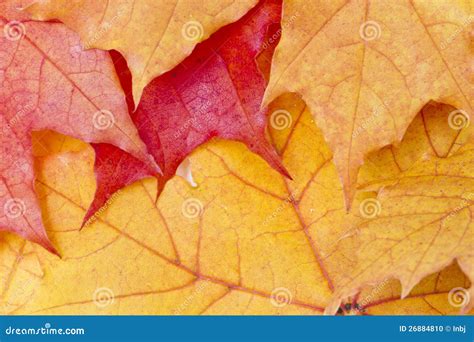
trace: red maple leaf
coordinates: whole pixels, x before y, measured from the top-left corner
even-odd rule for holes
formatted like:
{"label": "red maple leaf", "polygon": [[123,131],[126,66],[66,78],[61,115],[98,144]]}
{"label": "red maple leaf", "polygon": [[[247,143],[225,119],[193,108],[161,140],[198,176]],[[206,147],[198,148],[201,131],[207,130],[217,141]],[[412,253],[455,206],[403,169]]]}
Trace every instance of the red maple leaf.
{"label": "red maple leaf", "polygon": [[[281,12],[281,0],[263,1],[237,22],[221,29],[204,42],[198,45],[193,53],[174,69],[153,80],[145,89],[141,100],[135,112],[131,116],[138,129],[140,135],[163,172],[158,178],[160,192],[168,180],[174,175],[178,166],[195,148],[215,137],[243,142],[250,149],[261,156],[273,167],[284,175],[289,176],[273,148],[266,139],[265,132],[267,119],[266,110],[259,107],[267,84],[255,60],[265,46],[268,50],[267,34],[271,26],[279,25]],[[119,189],[147,175],[154,175],[152,171],[135,158],[115,148],[104,145],[95,145],[96,161],[95,170],[98,181],[96,196],[85,218],[84,223]],[[112,52],[125,90],[130,94],[131,78],[127,72],[125,60],[117,53]],[[265,56],[271,58],[266,50]],[[134,105],[129,101],[130,108]]]}

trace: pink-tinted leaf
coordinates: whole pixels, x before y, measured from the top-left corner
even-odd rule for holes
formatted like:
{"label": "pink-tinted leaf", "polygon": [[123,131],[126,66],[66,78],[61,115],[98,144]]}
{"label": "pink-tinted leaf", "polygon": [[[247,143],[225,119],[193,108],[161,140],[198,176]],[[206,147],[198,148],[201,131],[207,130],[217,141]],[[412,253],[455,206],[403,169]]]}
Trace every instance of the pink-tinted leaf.
{"label": "pink-tinted leaf", "polygon": [[1,132],[0,145],[1,154],[0,167],[0,230],[12,231],[53,251],[53,247],[46,234],[33,186],[34,176],[32,156],[31,131],[49,129],[90,142],[113,144],[158,168],[147,152],[128,114],[124,96],[110,57],[107,52],[95,50],[83,51],[78,36],[60,23],[40,23],[29,21],[12,21],[0,16],[0,102],[0,128]]}

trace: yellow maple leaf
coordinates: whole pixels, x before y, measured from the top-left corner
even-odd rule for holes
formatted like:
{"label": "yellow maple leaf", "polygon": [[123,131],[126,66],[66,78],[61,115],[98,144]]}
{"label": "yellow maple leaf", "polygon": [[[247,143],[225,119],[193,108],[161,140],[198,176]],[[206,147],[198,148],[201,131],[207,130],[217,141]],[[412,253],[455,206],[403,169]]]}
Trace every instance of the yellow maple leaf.
{"label": "yellow maple leaf", "polygon": [[423,277],[450,264],[456,258],[462,269],[470,278],[474,280],[473,268],[474,223],[472,219],[474,199],[474,146],[467,145],[447,159],[435,158],[421,161],[395,179],[391,179],[371,185],[364,190],[376,190],[378,195],[361,198],[358,204],[363,221],[356,225],[357,235],[351,238],[360,246],[357,252],[357,260],[353,265],[350,281],[343,288],[355,288],[369,281],[379,281],[391,277],[399,279],[403,288],[402,295],[406,296]]}
{"label": "yellow maple leaf", "polygon": [[467,122],[472,115],[474,92],[472,34],[474,16],[472,2],[468,0],[427,2],[423,1],[308,1],[288,0],[283,3],[282,36],[274,55],[270,80],[264,103],[268,103],[283,93],[289,91],[301,94],[314,116],[334,154],[334,161],[345,190],[346,204],[349,208],[354,195],[358,170],[367,154],[391,143],[399,142],[410,123],[423,106],[431,100],[451,104]]}
{"label": "yellow maple leaf", "polygon": [[[273,103],[270,109],[270,137],[295,180],[287,180],[239,143],[212,142],[196,151],[189,159],[198,188],[191,188],[182,178],[176,177],[168,183],[155,205],[156,181],[152,179],[143,180],[124,189],[110,199],[93,223],[79,231],[85,212],[94,195],[93,150],[81,142],[58,139],[47,133],[35,145],[38,167],[37,191],[42,197],[45,225],[52,241],[62,255],[61,259],[11,234],[2,234],[0,246],[1,273],[0,286],[0,312],[14,314],[276,314],[321,314],[334,300],[334,296],[355,285],[367,313],[397,313],[392,303],[411,313],[432,313],[432,308],[422,303],[425,299],[443,313],[454,313],[453,308],[441,307],[447,300],[446,287],[420,285],[423,296],[409,296],[401,301],[394,298],[401,293],[399,288],[390,292],[394,300],[381,300],[389,298],[386,290],[378,290],[369,297],[367,283],[381,286],[388,277],[371,279],[362,284],[352,283],[359,250],[363,250],[360,225],[365,222],[358,209],[346,214],[342,192],[330,151],[304,103],[292,94],[286,94]],[[458,274],[450,277],[450,286],[468,288],[466,278]],[[404,300],[417,303],[410,311]],[[441,269],[441,265],[433,265],[430,274]],[[357,197],[366,197],[365,189],[361,189]],[[390,288],[396,288],[396,281],[390,281]],[[384,184],[390,181],[382,178],[379,183]],[[467,269],[459,259],[463,271]],[[393,265],[402,270],[402,265]]]}
{"label": "yellow maple leaf", "polygon": [[[459,309],[467,299],[467,291],[464,289],[469,288],[470,283],[456,263],[442,270],[423,279],[411,292],[407,297],[401,300],[401,290],[399,282],[392,280],[387,280],[372,286],[366,286],[353,298],[346,300],[342,306],[339,312],[345,314],[384,315],[388,313],[392,315],[454,315],[459,314]],[[462,289],[466,292],[456,292]]]}
{"label": "yellow maple leaf", "polygon": [[37,2],[27,9],[34,17],[41,20],[58,19],[77,32],[81,37],[85,48],[98,48],[108,50],[114,49],[121,52],[127,60],[133,79],[133,95],[135,103],[139,102],[144,87],[154,78],[173,68],[191,53],[196,44],[206,39],[219,28],[237,20],[256,4],[257,0],[223,1],[216,1],[208,0],[202,1],[136,0],[114,0],[108,1],[82,0],[78,1],[60,0],[59,1]]}
{"label": "yellow maple leaf", "polygon": [[[365,161],[364,167],[360,171],[358,179],[358,188],[363,188],[367,186],[371,183],[378,182],[385,179],[396,179],[403,171],[407,171],[418,160],[432,157],[441,158],[445,158],[452,155],[462,146],[471,141],[472,137],[472,131],[470,126],[458,127],[453,123],[453,117],[449,115],[457,110],[449,105],[433,102],[429,102],[415,118],[407,130],[401,143],[397,146],[391,145],[370,154]],[[467,123],[461,122],[461,126]]]}

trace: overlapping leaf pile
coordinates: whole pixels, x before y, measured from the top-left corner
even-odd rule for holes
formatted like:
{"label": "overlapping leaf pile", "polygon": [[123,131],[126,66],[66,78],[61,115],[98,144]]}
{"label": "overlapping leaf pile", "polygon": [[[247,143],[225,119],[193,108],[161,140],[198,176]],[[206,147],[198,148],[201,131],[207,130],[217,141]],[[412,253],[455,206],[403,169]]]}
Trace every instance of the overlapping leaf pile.
{"label": "overlapping leaf pile", "polygon": [[455,314],[472,310],[474,270],[474,143],[471,121],[474,94],[473,7],[470,1],[425,2],[357,1],[240,1],[236,2],[186,1],[99,2],[90,0],[37,2],[0,0],[0,123],[1,127],[0,236],[0,314],[84,314]]}

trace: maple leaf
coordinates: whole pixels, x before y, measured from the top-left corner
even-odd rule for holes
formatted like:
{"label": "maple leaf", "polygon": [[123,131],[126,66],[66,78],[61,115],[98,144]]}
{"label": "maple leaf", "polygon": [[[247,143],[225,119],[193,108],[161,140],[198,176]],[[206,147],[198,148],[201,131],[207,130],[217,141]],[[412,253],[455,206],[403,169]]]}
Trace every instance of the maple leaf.
{"label": "maple leaf", "polygon": [[[416,162],[421,159],[436,158],[445,158],[451,156],[461,147],[472,140],[472,131],[470,126],[463,122],[463,116],[458,117],[460,126],[455,126],[455,115],[459,112],[453,107],[442,103],[430,102],[421,111],[408,128],[401,143],[396,146],[392,145],[386,147],[376,152],[369,154],[361,171],[358,178],[358,189],[366,187],[372,183],[388,179],[396,179],[403,171],[407,171]],[[451,113],[455,113],[454,117]]]}
{"label": "maple leaf", "polygon": [[40,20],[59,19],[78,33],[81,37],[85,48],[98,48],[106,50],[116,50],[123,54],[127,60],[131,69],[133,77],[133,96],[137,104],[140,99],[144,87],[153,79],[174,67],[192,52],[196,44],[206,39],[219,28],[237,20],[256,4],[257,0],[223,1],[188,1],[150,0],[137,2],[132,0],[99,2],[92,0],[70,1],[64,0],[49,2],[37,2],[28,8],[33,17]]}
{"label": "maple leaf", "polygon": [[[0,309],[6,313],[25,314],[103,313],[129,314],[321,314],[333,301],[335,293],[356,274],[352,272],[361,241],[355,225],[363,221],[358,208],[346,214],[342,191],[335,168],[331,161],[332,155],[303,102],[289,93],[275,101],[270,108],[270,113],[287,111],[289,124],[282,130],[270,126],[270,137],[294,177],[293,182],[280,175],[240,143],[214,141],[197,149],[190,158],[198,187],[192,188],[179,177],[172,178],[156,203],[157,181],[153,178],[144,179],[122,190],[110,200],[93,222],[79,232],[84,215],[94,195],[95,185],[93,170],[94,154],[92,148],[72,146],[74,152],[64,153],[63,140],[42,143],[51,151],[38,158],[38,190],[49,219],[48,224],[53,242],[59,247],[62,259],[14,236],[4,234],[0,249],[2,267],[6,270],[0,288],[4,289]],[[455,288],[467,288],[470,284],[455,265],[451,269],[426,279],[402,300],[399,282],[391,280],[374,279],[358,288],[358,299],[343,303],[342,309],[352,302],[357,314],[387,314],[392,313],[431,314],[434,310],[429,304],[444,314],[454,313],[460,308],[449,304],[449,293]],[[65,159],[71,165],[67,169],[61,166]],[[428,115],[430,122],[438,117]]]}
{"label": "maple leaf", "polygon": [[[242,141],[253,151],[260,155],[284,175],[288,175],[273,148],[265,139],[266,111],[259,108],[266,84],[256,60],[262,49],[270,26],[278,23],[281,7],[279,1],[267,1],[260,4],[239,21],[217,32],[207,41],[197,46],[195,51],[176,68],[154,80],[146,87],[141,101],[136,111],[131,116],[137,127],[140,135],[163,172],[162,176],[158,177],[160,191],[172,176],[185,157],[197,147],[214,137]],[[96,151],[97,194],[83,222],[85,222],[119,189],[145,176],[153,176],[153,172],[134,157],[114,148],[103,145],[94,147]],[[130,79],[123,67],[123,60],[115,55],[115,61],[123,77],[122,83],[126,91],[130,88]],[[269,64],[271,59],[270,54],[259,65]],[[265,47],[264,52],[271,53],[271,47]]]}
{"label": "maple leaf", "polygon": [[464,292],[465,297],[460,301],[454,297],[455,294],[453,289],[464,289],[469,287],[469,281],[457,264],[455,263],[440,271],[425,278],[411,291],[409,295],[402,299],[401,294],[400,282],[393,280],[387,280],[372,286],[364,286],[358,294],[352,298],[345,300],[338,310],[338,314],[349,315],[384,315],[388,314],[393,315],[454,315],[459,313],[459,308],[463,300],[467,300],[467,292]]}
{"label": "maple leaf", "polygon": [[431,100],[446,103],[455,107],[468,119],[472,113],[474,93],[472,72],[473,62],[471,29],[473,20],[472,1],[438,1],[434,2],[414,1],[399,2],[383,1],[342,1],[285,1],[282,22],[282,37],[275,52],[269,85],[266,94],[264,104],[268,103],[281,94],[287,91],[300,93],[308,105],[334,153],[334,158],[345,192],[346,206],[350,207],[355,191],[358,170],[367,154],[391,143],[399,142],[409,124],[422,107]]}
{"label": "maple leaf", "polygon": [[378,281],[390,277],[399,279],[403,287],[402,295],[406,296],[423,277],[450,264],[456,258],[461,267],[471,280],[474,279],[471,266],[473,262],[472,246],[474,242],[474,226],[472,218],[472,206],[474,202],[474,178],[472,172],[474,168],[474,147],[467,145],[448,158],[435,158],[421,161],[395,179],[382,181],[363,189],[377,191],[377,196],[363,198],[358,206],[364,220],[355,226],[359,234],[349,239],[355,239],[359,245],[357,261],[354,265],[350,281],[342,287],[354,288],[368,281]]}
{"label": "maple leaf", "polygon": [[129,154],[111,145],[105,144],[93,144],[95,155],[95,163],[94,163],[97,186],[93,202],[91,203],[87,212],[83,220],[83,227],[93,216],[94,218],[97,213],[114,195],[118,191],[124,187],[144,178],[152,176],[161,177],[156,175],[156,171],[140,160]]}
{"label": "maple leaf", "polygon": [[[34,177],[31,152],[31,131],[49,129],[90,142],[99,142],[113,144],[135,155],[158,170],[156,165],[148,154],[128,114],[125,100],[108,53],[95,50],[83,51],[77,36],[60,23],[39,23],[28,21],[10,21],[0,16],[0,30],[4,33],[0,38],[0,78],[2,82],[0,93],[0,126],[2,133],[0,140],[2,159],[0,163],[1,176],[0,189],[0,229],[12,231],[53,251],[54,249],[48,239],[41,220],[41,213],[34,191],[33,181]],[[66,46],[57,45],[57,41],[64,42]]]}
{"label": "maple leaf", "polygon": [[[32,149],[36,158],[36,187],[47,228],[63,259],[4,231],[0,236],[0,313],[171,313],[322,314],[449,314],[472,309],[474,291],[473,228],[472,224],[474,143],[469,117],[471,95],[470,78],[460,76],[469,66],[469,37],[464,31],[471,22],[469,3],[456,5],[460,13],[449,13],[445,3],[434,4],[447,18],[441,25],[426,3],[393,4],[319,3],[315,27],[306,37],[307,15],[315,4],[286,2],[283,30],[299,34],[290,47],[287,36],[281,44],[266,101],[287,89],[301,93],[311,109],[295,94],[283,94],[270,104],[268,134],[277,152],[265,141],[266,109],[259,110],[273,51],[267,44],[278,40],[280,3],[266,0],[238,22],[223,29],[198,46],[180,65],[149,83],[132,119],[153,157],[163,170],[161,177],[142,179],[157,172],[127,115],[125,101],[106,53],[76,51],[77,39],[59,23],[3,22],[6,38],[22,38],[14,49],[6,49],[3,78],[7,87],[0,92],[2,136],[2,169],[6,191],[27,192],[29,203],[4,196],[7,219],[26,216],[26,205],[34,204],[33,218],[41,223],[41,214],[33,190]],[[91,120],[90,108],[74,97],[78,92],[92,103],[116,104],[138,145],[120,150],[118,135],[83,131],[84,125],[64,125],[64,118],[79,109],[78,120]],[[333,121],[315,111],[331,147],[342,141],[344,151],[345,134],[334,125],[347,125],[343,112],[353,113],[348,156],[341,165],[340,151],[335,149],[335,168],[332,152],[311,118],[315,103],[327,112],[339,115]],[[37,66],[35,54],[21,50],[39,41],[47,47],[35,83],[23,76],[28,63],[18,63],[18,55]],[[180,178],[171,179],[182,160],[195,149],[189,160],[198,186],[191,188]],[[124,90],[129,93],[133,82],[121,54],[111,51]],[[312,78],[328,63],[331,68],[310,89],[301,77],[301,64]],[[370,153],[356,185],[357,164],[371,151],[400,138],[408,129],[401,143]],[[51,46],[59,26],[65,32],[60,41],[73,42],[70,51]],[[47,131],[35,134],[40,129],[55,130],[94,143],[91,149],[87,144]],[[305,63],[278,64],[288,55],[300,54]],[[389,70],[387,82],[379,82],[376,73],[383,68]],[[360,23],[360,43],[348,32]],[[393,94],[383,91],[385,86],[406,84]],[[87,75],[98,71],[106,77],[94,83]],[[383,56],[370,35],[373,28],[383,48]],[[61,100],[70,88],[73,100],[66,106]],[[208,140],[215,137],[237,140],[244,144]],[[279,82],[295,71],[288,88]],[[401,28],[415,34],[403,42]],[[334,49],[333,37],[336,32],[343,42]],[[352,140],[360,159],[351,160]],[[408,128],[412,116],[431,99],[414,120]],[[302,13],[306,16],[297,25],[293,20]],[[397,10],[397,22],[386,13]],[[85,83],[94,90],[93,98],[84,87]],[[133,98],[127,96],[127,105],[133,110]],[[83,10],[68,8],[74,17]],[[360,67],[354,76],[345,69]],[[97,113],[108,116],[112,111],[100,109]],[[282,161],[294,177],[289,180]],[[375,108],[371,115],[363,115],[365,109]],[[93,176],[94,152],[97,189]],[[30,109],[31,94],[38,94]],[[378,129],[382,138],[369,135]],[[43,229],[44,243],[52,250]],[[316,56],[322,60],[304,65]],[[364,57],[358,66],[354,56]],[[89,224],[80,232],[85,217]],[[455,39],[459,46],[447,48]],[[344,175],[342,188],[337,175]],[[355,205],[347,212],[352,197]],[[20,142],[13,150],[10,142]]]}
{"label": "maple leaf", "polygon": [[[420,279],[452,262],[456,258],[464,271],[472,280],[472,274],[469,247],[474,241],[472,222],[462,216],[470,210],[474,188],[470,176],[463,177],[464,167],[469,174],[471,161],[466,150],[470,149],[471,130],[466,125],[456,126],[451,113],[456,112],[454,108],[446,104],[431,103],[426,105],[408,129],[404,138],[399,146],[390,146],[370,155],[361,172],[358,185],[359,195],[357,209],[362,221],[353,220],[354,226],[352,231],[343,238],[342,244],[357,245],[359,255],[353,259],[359,261],[350,265],[353,272],[345,284],[341,283],[341,288],[347,287],[353,290],[368,282],[381,282],[389,278],[400,279],[403,288],[402,296],[407,296]],[[447,234],[441,245],[434,243],[438,241],[437,233]],[[378,257],[385,269],[376,269],[381,265],[376,263],[366,267]],[[443,166],[451,171],[452,175],[443,175]],[[380,259],[378,247],[387,253]],[[340,305],[337,300],[329,311],[333,310]],[[432,256],[433,260],[422,260],[418,259]],[[399,254],[402,248],[406,248],[404,255]],[[459,234],[463,235],[460,241],[455,237]],[[386,264],[387,258],[393,262]],[[391,271],[384,267],[392,267]],[[448,245],[453,244],[452,250]],[[362,275],[366,271],[371,273]]]}

